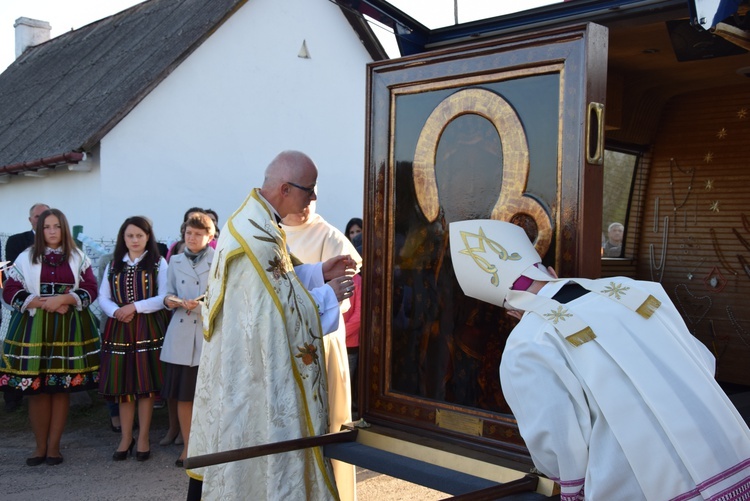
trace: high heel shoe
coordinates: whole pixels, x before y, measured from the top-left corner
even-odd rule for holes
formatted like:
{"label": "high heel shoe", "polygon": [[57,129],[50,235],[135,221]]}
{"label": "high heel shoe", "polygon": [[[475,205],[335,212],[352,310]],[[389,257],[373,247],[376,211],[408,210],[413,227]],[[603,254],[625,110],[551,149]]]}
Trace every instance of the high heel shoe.
{"label": "high heel shoe", "polygon": [[166,446],[171,444],[176,441],[180,434],[179,429],[174,435],[170,436],[169,431],[167,433],[159,442],[160,447],[161,446]]}
{"label": "high heel shoe", "polygon": [[127,458],[128,454],[132,454],[132,452],[136,442],[134,438],[133,438],[130,445],[126,450],[122,451],[117,450],[114,452],[112,457],[114,461],[122,461]]}
{"label": "high heel shoe", "polygon": [[139,461],[145,461],[149,459],[150,457],[150,448],[149,450],[141,452],[136,450],[136,460]]}

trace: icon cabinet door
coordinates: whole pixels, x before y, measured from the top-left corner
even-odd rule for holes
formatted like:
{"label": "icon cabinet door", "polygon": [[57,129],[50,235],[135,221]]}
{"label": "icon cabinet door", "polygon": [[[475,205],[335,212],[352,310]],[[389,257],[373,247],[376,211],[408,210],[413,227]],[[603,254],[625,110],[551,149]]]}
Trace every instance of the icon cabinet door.
{"label": "icon cabinet door", "polygon": [[607,48],[607,29],[592,23],[437,50],[422,55],[370,64],[368,68],[368,116],[366,148],[364,306],[362,310],[362,415],[367,421],[443,438],[528,461],[515,421],[503,397],[497,372],[504,344],[515,323],[500,308],[465,297],[457,283],[450,258],[448,226],[453,221],[484,218],[512,221],[527,229],[545,263],[554,266],[562,276],[594,276],[598,275],[601,219],[601,167]]}

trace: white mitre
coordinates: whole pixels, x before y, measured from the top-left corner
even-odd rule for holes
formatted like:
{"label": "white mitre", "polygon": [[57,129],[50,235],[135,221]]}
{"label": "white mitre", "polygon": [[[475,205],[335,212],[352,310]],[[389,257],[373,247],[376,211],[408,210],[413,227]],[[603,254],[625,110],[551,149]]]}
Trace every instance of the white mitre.
{"label": "white mitre", "polygon": [[512,290],[513,284],[522,276],[543,282],[572,281],[590,291],[612,299],[648,319],[661,303],[645,291],[610,280],[592,280],[575,278],[555,279],[541,265],[541,258],[523,229],[511,223],[495,220],[471,220],[450,223],[450,243],[453,266],[456,277],[464,293],[468,296],[506,308],[513,308],[534,313],[553,323],[557,331],[570,343],[577,346],[591,340],[596,337],[590,327],[564,305],[550,298],[541,297],[523,290]]}
{"label": "white mitre", "polygon": [[535,248],[522,228],[511,223],[495,220],[470,220],[450,223],[450,246],[453,265],[458,282],[466,295],[493,304],[505,307],[506,298],[516,280],[523,275],[533,280],[550,281],[554,279],[547,271],[536,266],[542,261]]}

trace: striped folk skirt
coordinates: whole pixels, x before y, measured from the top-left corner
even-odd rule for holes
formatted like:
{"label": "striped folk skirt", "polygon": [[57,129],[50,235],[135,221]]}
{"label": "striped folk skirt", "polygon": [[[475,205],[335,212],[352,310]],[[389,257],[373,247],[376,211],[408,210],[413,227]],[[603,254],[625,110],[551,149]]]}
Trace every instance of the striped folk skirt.
{"label": "striped folk skirt", "polygon": [[165,333],[169,320],[169,314],[165,309],[154,312],[146,314],[136,313],[130,323],[121,322],[113,318],[108,318],[102,338],[101,363],[101,375],[99,385],[99,391],[107,401],[128,402],[155,396],[162,390],[163,372],[160,356]]}
{"label": "striped folk skirt", "polygon": [[87,307],[81,311],[71,308],[67,313],[61,314],[37,309],[33,317],[27,312],[14,311],[2,349],[2,358],[0,362],[0,389],[7,392],[19,392],[25,395],[45,393],[74,392],[95,389],[99,382],[100,354],[100,338],[95,319]]}

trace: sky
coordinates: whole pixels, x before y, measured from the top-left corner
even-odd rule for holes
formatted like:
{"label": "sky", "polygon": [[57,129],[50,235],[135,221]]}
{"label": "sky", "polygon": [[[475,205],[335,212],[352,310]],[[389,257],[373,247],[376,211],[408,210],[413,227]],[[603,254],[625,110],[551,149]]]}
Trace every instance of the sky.
{"label": "sky", "polygon": [[[14,23],[17,18],[25,17],[50,22],[52,38],[72,29],[77,29],[90,23],[119,12],[144,0],[0,0],[0,72],[15,60],[15,46]],[[527,0],[501,1],[479,0],[458,0],[458,21],[462,23],[536,7],[562,0]],[[436,28],[454,24],[454,0],[390,0],[392,4],[429,28]],[[398,56],[394,43],[389,43],[388,36],[383,44],[391,57]],[[375,28],[379,36],[388,34],[383,30]]]}

